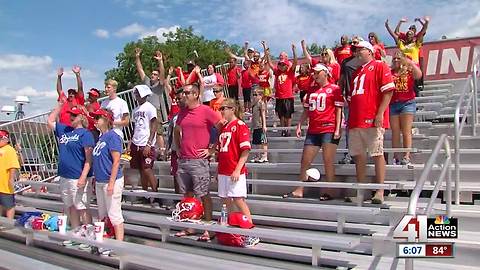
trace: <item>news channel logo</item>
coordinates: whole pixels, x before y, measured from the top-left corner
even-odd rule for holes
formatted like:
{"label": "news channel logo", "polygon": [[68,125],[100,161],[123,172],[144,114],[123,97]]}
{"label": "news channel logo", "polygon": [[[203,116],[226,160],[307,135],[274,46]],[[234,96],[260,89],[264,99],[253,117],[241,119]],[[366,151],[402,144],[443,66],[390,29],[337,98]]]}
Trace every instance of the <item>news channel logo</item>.
{"label": "news channel logo", "polygon": [[433,218],[429,218],[425,215],[419,215],[415,216],[411,215],[405,215],[394,229],[393,237],[399,239],[406,239],[410,242],[426,242],[430,239],[458,239],[458,219],[446,216],[447,215],[438,215]]}

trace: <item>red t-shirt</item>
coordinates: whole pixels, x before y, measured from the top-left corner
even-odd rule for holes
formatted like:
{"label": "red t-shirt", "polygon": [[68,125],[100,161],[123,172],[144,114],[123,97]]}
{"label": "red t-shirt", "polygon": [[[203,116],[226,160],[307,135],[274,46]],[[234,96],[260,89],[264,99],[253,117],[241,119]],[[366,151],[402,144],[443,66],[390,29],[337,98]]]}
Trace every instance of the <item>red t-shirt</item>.
{"label": "red t-shirt", "polygon": [[274,70],[275,80],[275,98],[280,99],[294,98],[293,91],[293,85],[295,81],[295,71],[291,68],[284,72],[277,69]]}
{"label": "red t-shirt", "polygon": [[414,82],[413,74],[410,70],[409,72],[400,76],[396,73],[392,73],[393,79],[395,84],[395,88],[390,104],[397,102],[402,102],[409,101],[415,99]]}
{"label": "red t-shirt", "polygon": [[263,88],[270,88],[269,77],[270,79],[270,72],[266,70],[262,70],[264,71],[260,71],[258,75],[257,75],[259,83],[259,86]]}
{"label": "red t-shirt", "polygon": [[170,110],[168,116],[168,120],[174,119],[173,118],[174,116],[179,113],[180,109],[180,108],[177,103],[175,96],[175,91],[171,90],[173,91],[170,91],[169,95],[171,99],[171,105]]}
{"label": "red t-shirt", "polygon": [[59,98],[58,97],[59,102],[61,99],[64,103],[60,111],[59,116],[59,122],[68,126],[72,125],[71,124],[70,119],[70,114],[68,111],[71,107],[81,105],[83,106],[85,102],[83,95],[78,94],[78,91],[74,99],[70,102],[67,101],[67,97],[62,91],[61,94]]}
{"label": "red t-shirt", "polygon": [[229,68],[227,71],[227,85],[230,86],[238,86],[238,78],[237,76],[240,72],[240,68],[236,66],[232,67],[234,68]]}
{"label": "red t-shirt", "polygon": [[382,60],[382,54],[381,52],[383,51],[385,55],[385,51],[384,44],[382,43],[380,43],[378,44],[373,45],[374,51],[375,51],[374,56],[375,59],[378,60]]}
{"label": "red t-shirt", "polygon": [[[86,108],[89,113],[93,112],[101,108],[100,103],[98,102],[93,102],[95,103],[88,104],[86,107]],[[90,114],[87,116],[88,124],[88,130],[92,130],[91,131],[96,129],[95,124],[95,118],[90,116]]]}
{"label": "red t-shirt", "polygon": [[304,108],[308,109],[309,123],[307,134],[312,134],[331,133],[335,132],[336,115],[335,112],[336,107],[343,107],[344,101],[340,87],[334,84],[329,83],[323,87],[317,86],[312,86],[310,92],[306,97],[303,104]]}
{"label": "red t-shirt", "polygon": [[211,128],[221,120],[218,114],[213,111],[210,107],[202,104],[192,110],[187,108],[180,110],[176,123],[181,129],[180,152],[179,157],[183,159],[202,159],[198,155],[198,151],[201,149],[207,149],[209,144]]}
{"label": "red t-shirt", "polygon": [[[180,70],[177,68],[175,71],[177,78],[176,84],[176,88],[179,88],[183,86],[183,85],[180,79]],[[190,82],[190,83],[194,83],[198,81],[198,75],[193,71],[192,79]],[[182,70],[183,75],[185,80],[186,83],[188,78],[189,77],[191,72],[186,71]]]}
{"label": "red t-shirt", "polygon": [[251,73],[254,71],[247,70],[243,70],[241,73],[241,87],[244,88],[251,88],[253,84],[253,80],[254,78]]}
{"label": "red t-shirt", "polygon": [[307,74],[308,75],[298,75],[296,78],[296,83],[299,90],[308,93],[312,90],[311,87],[312,82],[312,78],[311,76]]}
{"label": "red t-shirt", "polygon": [[338,63],[341,64],[343,61],[344,60],[349,57],[352,56],[351,47],[350,45],[346,45],[342,47],[337,47],[334,52],[334,55]]}
{"label": "red t-shirt", "polygon": [[[218,156],[218,173],[224,175],[230,176],[234,171],[238,163],[240,156],[243,151],[251,149],[250,140],[250,132],[248,126],[241,120],[237,119],[227,124],[223,129],[219,137],[220,148]],[[245,165],[241,168],[241,174],[245,174],[247,171]]]}
{"label": "red t-shirt", "polygon": [[[374,121],[384,92],[389,91],[393,91],[395,87],[390,69],[386,63],[377,60],[373,60],[368,63],[358,68],[354,73],[351,85],[350,101],[349,128],[368,128],[375,127]],[[384,115],[383,128],[389,128],[389,111],[387,106]]]}
{"label": "red t-shirt", "polygon": [[334,63],[330,64],[326,67],[328,68],[331,75],[328,80],[330,83],[335,84],[338,82],[340,75],[340,65],[337,63]]}

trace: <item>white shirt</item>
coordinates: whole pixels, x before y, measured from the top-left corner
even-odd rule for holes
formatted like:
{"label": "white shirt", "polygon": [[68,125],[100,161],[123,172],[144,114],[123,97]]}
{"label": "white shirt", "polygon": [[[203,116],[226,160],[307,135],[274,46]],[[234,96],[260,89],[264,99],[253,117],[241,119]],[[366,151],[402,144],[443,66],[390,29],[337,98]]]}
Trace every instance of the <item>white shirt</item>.
{"label": "white shirt", "polygon": [[[150,122],[152,119],[157,117],[157,113],[156,109],[150,102],[146,101],[146,102],[140,105],[133,110],[132,115],[132,121],[135,123],[134,128],[134,132],[132,138],[132,143],[138,146],[146,146],[148,142],[150,135]],[[155,145],[156,140],[156,136],[154,136],[151,145]]]}
{"label": "white shirt", "polygon": [[[103,101],[102,100],[101,107],[112,111],[114,119],[114,121],[120,121],[125,113],[129,115],[129,109],[126,101],[118,97],[113,98],[115,99],[107,99]],[[114,126],[113,129],[123,140],[123,133],[122,131],[123,127],[119,126]]]}
{"label": "white shirt", "polygon": [[[208,87],[206,86],[204,88],[204,89],[202,97],[202,102],[208,102],[213,99],[215,98],[215,96],[213,90],[213,86]],[[208,84],[216,84],[217,82],[217,78],[215,74],[214,72],[214,74],[207,76],[204,77],[204,84],[206,85]]]}

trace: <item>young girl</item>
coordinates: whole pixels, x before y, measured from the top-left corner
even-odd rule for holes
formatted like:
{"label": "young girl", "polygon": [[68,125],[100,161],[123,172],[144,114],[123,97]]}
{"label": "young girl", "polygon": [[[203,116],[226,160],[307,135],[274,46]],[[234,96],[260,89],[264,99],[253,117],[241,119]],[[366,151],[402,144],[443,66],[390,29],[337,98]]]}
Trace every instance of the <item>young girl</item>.
{"label": "young girl", "polygon": [[245,199],[247,195],[246,175],[247,171],[245,165],[251,148],[249,140],[250,138],[250,132],[248,127],[241,119],[242,114],[235,100],[231,99],[226,99],[222,104],[220,111],[223,117],[227,122],[224,126],[219,137],[218,170],[218,194],[222,199],[224,204],[226,204],[230,213],[235,205],[244,215],[248,217],[249,221],[252,221],[251,214]]}
{"label": "young girl", "polygon": [[261,163],[268,162],[268,153],[267,155],[268,147],[267,141],[266,110],[266,104],[263,99],[263,89],[260,87],[255,87],[253,94],[252,117],[251,127],[253,130],[253,134],[252,145],[261,145],[263,152],[259,159],[259,155],[255,155],[251,162],[256,162]]}

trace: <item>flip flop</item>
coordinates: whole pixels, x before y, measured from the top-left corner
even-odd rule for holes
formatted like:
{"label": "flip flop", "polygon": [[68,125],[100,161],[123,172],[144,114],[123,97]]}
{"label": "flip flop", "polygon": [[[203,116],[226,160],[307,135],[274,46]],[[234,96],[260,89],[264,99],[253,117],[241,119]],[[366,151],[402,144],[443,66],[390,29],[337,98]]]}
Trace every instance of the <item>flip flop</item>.
{"label": "flip flop", "polygon": [[282,198],[303,198],[303,196],[300,196],[296,195],[291,192],[288,193],[283,195]]}
{"label": "flip flop", "polygon": [[210,242],[213,238],[214,240],[214,235],[210,236],[211,235],[207,232],[205,233],[203,233],[199,238],[198,236],[197,241],[204,242]]}
{"label": "flip flop", "polygon": [[332,200],[332,197],[328,194],[322,194],[319,199],[321,201],[327,201]]}
{"label": "flip flop", "polygon": [[176,233],[175,236],[176,237],[183,237],[192,235],[196,235],[195,234],[194,232],[190,232],[187,230],[183,230],[181,231]]}

